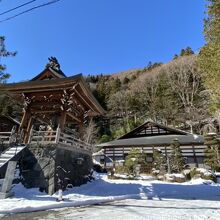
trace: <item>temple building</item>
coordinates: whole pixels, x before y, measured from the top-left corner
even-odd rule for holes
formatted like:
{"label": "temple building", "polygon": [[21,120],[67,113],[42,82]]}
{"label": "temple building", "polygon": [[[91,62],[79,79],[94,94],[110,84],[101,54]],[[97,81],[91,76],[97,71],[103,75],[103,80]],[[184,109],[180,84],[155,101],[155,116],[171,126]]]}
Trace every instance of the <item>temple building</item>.
{"label": "temple building", "polygon": [[204,160],[204,150],[207,148],[204,144],[204,139],[202,135],[198,135],[189,133],[178,129],[173,128],[151,121],[147,121],[138,127],[117,139],[112,141],[101,144],[97,146],[103,150],[99,152],[100,153],[95,155],[95,159],[102,164],[108,167],[122,163],[132,148],[138,149],[142,152],[146,154],[146,161],[153,163],[153,154],[154,150],[160,150],[167,158],[170,154],[171,150],[170,144],[175,140],[178,140],[183,156],[186,160],[186,164],[192,167],[204,167],[203,158]]}
{"label": "temple building", "polygon": [[[95,116],[104,115],[104,111],[92,94],[81,74],[68,77],[61,71],[59,63],[55,57],[51,57],[44,70],[39,74],[29,81],[19,83],[5,84],[0,84],[0,89],[23,106],[23,115],[18,131],[14,140],[14,146],[21,145],[24,147],[15,153],[20,155],[18,162],[20,166],[21,173],[28,187],[39,187],[43,190],[45,190],[51,194],[58,189],[61,182],[65,186],[69,184],[77,185],[86,180],[82,179],[89,173],[92,165],[91,155],[92,153],[92,145],[81,140],[85,127],[90,120]],[[7,166],[7,162],[12,158],[6,157],[7,151],[4,159],[2,154],[0,157],[0,169]]]}

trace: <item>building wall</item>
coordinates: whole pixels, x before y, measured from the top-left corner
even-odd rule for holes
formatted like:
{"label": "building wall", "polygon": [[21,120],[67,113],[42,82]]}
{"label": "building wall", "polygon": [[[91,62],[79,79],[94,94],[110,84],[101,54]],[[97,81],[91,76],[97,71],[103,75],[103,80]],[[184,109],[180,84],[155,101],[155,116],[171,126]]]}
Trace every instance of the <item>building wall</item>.
{"label": "building wall", "polygon": [[[146,153],[148,157],[152,157],[153,155],[153,151],[156,150],[161,150],[163,154],[168,155],[172,152],[170,146],[143,146],[145,147],[137,146],[133,146],[135,147],[129,146],[131,147],[106,147],[104,152],[105,152],[106,157],[105,164],[107,166],[112,166],[112,163],[111,159],[116,162],[122,160],[124,160],[132,148],[134,148],[138,149],[144,153]],[[182,155],[186,158],[186,161],[189,166],[193,167],[197,166],[198,167],[205,167],[203,163],[204,155],[204,151],[207,147],[204,145],[195,146],[193,145],[189,145],[187,146],[181,146]]]}

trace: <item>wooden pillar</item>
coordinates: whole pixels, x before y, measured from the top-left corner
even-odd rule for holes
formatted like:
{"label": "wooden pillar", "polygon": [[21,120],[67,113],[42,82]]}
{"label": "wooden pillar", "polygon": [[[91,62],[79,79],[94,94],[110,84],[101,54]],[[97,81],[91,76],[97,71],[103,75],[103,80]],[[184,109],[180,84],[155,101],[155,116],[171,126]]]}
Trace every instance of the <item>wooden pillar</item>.
{"label": "wooden pillar", "polygon": [[30,114],[30,118],[29,118],[26,130],[26,132],[24,136],[24,143],[28,143],[30,132],[32,126],[33,118]]}
{"label": "wooden pillar", "polygon": [[106,167],[106,148],[104,148],[104,167]]}
{"label": "wooden pillar", "polygon": [[65,127],[66,119],[66,112],[64,111],[62,111],[60,116],[59,123],[60,130],[63,131]]}
{"label": "wooden pillar", "polygon": [[22,131],[23,131],[23,135],[24,139],[22,140],[25,144],[25,141],[27,137],[28,133],[27,134],[28,130],[27,132],[29,122],[31,117],[31,114],[28,108],[26,111],[25,109],[25,111],[22,118],[21,124],[19,128],[20,133]]}
{"label": "wooden pillar", "polygon": [[115,170],[114,171],[115,167],[115,147],[113,147],[113,159],[112,157],[113,161],[113,173]]}
{"label": "wooden pillar", "polygon": [[113,163],[115,163],[115,147],[113,147]]}
{"label": "wooden pillar", "polygon": [[164,147],[165,151],[165,156],[168,157],[167,147],[166,146]]}
{"label": "wooden pillar", "polygon": [[81,121],[79,123],[79,137],[82,138],[83,137],[84,127],[83,121],[81,118]]}
{"label": "wooden pillar", "polygon": [[195,166],[198,167],[198,163],[197,159],[194,145],[192,145],[193,154]]}

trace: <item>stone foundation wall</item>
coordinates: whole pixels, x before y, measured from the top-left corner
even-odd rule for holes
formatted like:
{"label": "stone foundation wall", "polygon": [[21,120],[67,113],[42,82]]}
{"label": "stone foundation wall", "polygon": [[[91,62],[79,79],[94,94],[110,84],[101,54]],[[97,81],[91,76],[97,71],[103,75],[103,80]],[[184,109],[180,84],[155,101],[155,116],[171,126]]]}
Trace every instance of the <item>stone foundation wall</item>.
{"label": "stone foundation wall", "polygon": [[80,185],[84,183],[88,180],[88,176],[92,167],[92,160],[91,155],[77,150],[72,150],[62,149],[57,146],[38,146],[29,146],[20,162],[20,168],[21,174],[23,178],[23,184],[27,187],[31,188],[34,187],[38,187],[40,190],[45,191],[50,194],[52,194],[60,188],[64,189],[68,186],[76,186]]}

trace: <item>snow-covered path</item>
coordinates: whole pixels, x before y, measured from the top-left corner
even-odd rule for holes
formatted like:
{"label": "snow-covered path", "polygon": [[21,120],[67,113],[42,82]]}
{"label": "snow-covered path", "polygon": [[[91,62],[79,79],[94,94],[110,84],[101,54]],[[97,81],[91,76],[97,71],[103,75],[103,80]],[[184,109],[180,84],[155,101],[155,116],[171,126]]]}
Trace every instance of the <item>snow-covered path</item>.
{"label": "snow-covered path", "polygon": [[214,201],[188,200],[167,200],[163,201],[157,200],[124,200],[105,204],[86,207],[80,207],[60,209],[55,211],[39,212],[20,214],[13,216],[9,216],[2,219],[3,220],[22,220],[26,219],[43,220],[72,220],[76,219],[91,220],[134,220],[180,220],[208,220],[206,219],[215,220],[220,219],[220,213],[219,204]]}
{"label": "snow-covered path", "polygon": [[[57,195],[51,196],[41,193],[36,189],[25,189],[20,185],[16,185],[14,189],[15,193],[15,197],[10,199],[0,200],[0,217],[12,213],[16,213],[38,211],[61,208],[67,208],[64,210],[60,210],[56,212],[51,211],[47,216],[33,219],[78,219],[77,214],[82,219],[103,219],[103,215],[106,220],[111,219],[200,219],[220,219],[220,184],[203,184],[201,180],[194,181],[180,184],[176,183],[168,183],[157,181],[129,180],[110,180],[105,176],[100,176],[98,179],[80,187],[75,187],[65,192],[64,198],[64,202],[56,202]],[[96,204],[103,204],[100,206],[95,206],[87,207]],[[85,208],[75,208],[80,206]]]}

